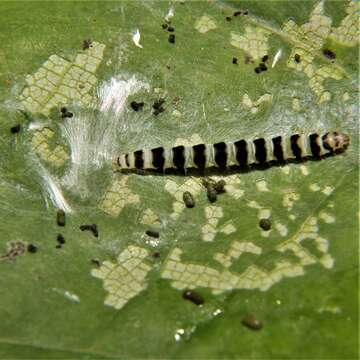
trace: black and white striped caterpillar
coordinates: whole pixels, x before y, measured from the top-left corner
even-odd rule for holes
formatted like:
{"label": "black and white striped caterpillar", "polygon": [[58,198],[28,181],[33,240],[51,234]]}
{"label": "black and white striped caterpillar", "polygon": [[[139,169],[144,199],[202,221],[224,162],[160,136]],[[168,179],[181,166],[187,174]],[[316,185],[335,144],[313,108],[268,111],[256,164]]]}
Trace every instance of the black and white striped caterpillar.
{"label": "black and white striped caterpillar", "polygon": [[321,136],[315,132],[308,135],[295,134],[289,137],[285,137],[279,136],[268,139],[260,138],[252,140],[241,140],[233,142],[222,142],[209,145],[203,144],[199,144],[192,146],[177,146],[170,148],[159,147],[145,150],[140,150],[130,153],[120,155],[117,159],[117,165],[122,169],[130,170],[133,169],[150,169],[157,170],[174,169],[183,170],[189,168],[194,168],[203,169],[209,167],[217,167],[221,169],[225,169],[232,166],[243,167],[255,164],[264,164],[270,162],[282,162],[290,160],[301,160],[307,158],[318,158],[329,154],[333,154],[343,152],[347,147],[349,143],[349,137],[344,134],[336,132],[329,132]]}

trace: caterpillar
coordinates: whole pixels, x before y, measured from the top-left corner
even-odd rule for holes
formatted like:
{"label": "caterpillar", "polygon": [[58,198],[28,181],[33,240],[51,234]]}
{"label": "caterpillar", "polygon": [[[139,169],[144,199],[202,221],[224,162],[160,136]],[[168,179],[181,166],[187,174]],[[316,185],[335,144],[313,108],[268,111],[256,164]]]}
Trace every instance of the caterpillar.
{"label": "caterpillar", "polygon": [[308,158],[319,158],[328,155],[344,152],[349,144],[349,136],[338,132],[328,132],[323,135],[312,133],[307,135],[301,134],[294,134],[289,137],[279,136],[268,139],[260,138],[252,140],[242,140],[231,142],[221,142],[209,145],[203,144],[199,144],[191,146],[176,146],[171,148],[161,147],[137,151],[120,155],[116,160],[117,165],[121,169],[129,170],[134,169],[149,169],[162,171],[166,169],[175,169],[182,170],[190,168],[204,169],[210,167],[216,167],[224,170],[230,167],[245,167],[251,165],[258,164],[263,165],[274,161],[280,163],[291,160],[302,160]]}

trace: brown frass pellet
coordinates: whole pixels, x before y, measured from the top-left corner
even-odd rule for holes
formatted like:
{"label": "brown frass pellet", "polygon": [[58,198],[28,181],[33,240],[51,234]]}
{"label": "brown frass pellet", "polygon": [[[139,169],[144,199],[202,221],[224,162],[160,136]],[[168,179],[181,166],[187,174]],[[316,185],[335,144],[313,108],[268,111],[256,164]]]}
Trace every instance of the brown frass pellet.
{"label": "brown frass pellet", "polygon": [[266,67],[265,63],[260,63],[259,66],[262,72],[263,71],[267,71],[267,67]]}
{"label": "brown frass pellet", "polygon": [[96,259],[97,258],[92,258],[91,261],[91,263],[97,266],[98,267],[102,266],[101,265],[101,264],[100,260]]}
{"label": "brown frass pellet", "polygon": [[180,97],[178,96],[174,96],[172,100],[172,103],[176,105],[177,105],[180,100]]}
{"label": "brown frass pellet", "polygon": [[99,235],[98,231],[97,226],[96,224],[89,224],[91,225],[86,224],[85,225],[81,225],[80,228],[81,231],[91,231],[95,237],[98,237]]}
{"label": "brown frass pellet", "polygon": [[164,30],[168,28],[168,24],[167,23],[163,23],[165,24],[162,24],[162,27]]}
{"label": "brown frass pellet", "polygon": [[159,232],[158,232],[154,230],[148,230],[144,233],[147,233],[145,234],[151,237],[158,238],[159,238],[160,235]]}
{"label": "brown frass pellet", "polygon": [[220,180],[214,184],[214,187],[217,193],[220,194],[225,192],[225,187],[226,183],[225,180]]}
{"label": "brown frass pellet", "polygon": [[175,35],[174,34],[170,34],[168,38],[168,42],[172,44],[176,43],[175,42]]}
{"label": "brown frass pellet", "polygon": [[260,330],[263,326],[262,322],[252,315],[247,315],[243,317],[241,321],[243,325],[247,327],[252,330]]}
{"label": "brown frass pellet", "polygon": [[224,19],[226,19],[226,21],[231,21],[232,20],[230,16],[228,16]]}
{"label": "brown frass pellet", "polygon": [[299,54],[295,54],[294,57],[295,62],[299,63],[301,59],[300,55]]}
{"label": "brown frass pellet", "polygon": [[142,110],[143,106],[144,106],[144,102],[140,102],[132,101],[130,105],[133,110],[136,111]]}
{"label": "brown frass pellet", "polygon": [[254,70],[256,73],[260,73],[264,71],[267,71],[267,67],[265,63],[263,62],[259,64]]}
{"label": "brown frass pellet", "polygon": [[64,113],[66,114],[62,114],[62,118],[72,118],[73,117],[73,113],[69,112]]}
{"label": "brown frass pellet", "polygon": [[208,184],[207,189],[207,195],[208,199],[211,203],[216,202],[217,198],[217,192],[213,184]]}
{"label": "brown frass pellet", "polygon": [[58,234],[57,237],[57,242],[60,244],[65,244],[66,241],[65,240],[64,236],[62,234]]}
{"label": "brown frass pellet", "polygon": [[174,27],[170,26],[167,28],[168,33],[169,32],[174,32],[175,31]]}
{"label": "brown frass pellet", "polygon": [[252,57],[248,55],[245,55],[245,56],[244,60],[245,64],[249,64],[254,62]]}
{"label": "brown frass pellet", "polygon": [[156,251],[152,253],[153,258],[157,258],[156,259],[160,258],[161,255],[159,251]]}
{"label": "brown frass pellet", "polygon": [[157,100],[153,103],[153,106],[152,104],[153,109],[160,109],[165,102],[165,99],[161,98]]}
{"label": "brown frass pellet", "polygon": [[193,208],[195,206],[195,202],[193,197],[191,193],[187,191],[186,190],[183,194],[183,200],[187,208]]}
{"label": "brown frass pellet", "polygon": [[260,228],[261,228],[265,231],[267,231],[271,229],[271,221],[268,219],[260,219],[259,224]]}
{"label": "brown frass pellet", "polygon": [[13,134],[19,133],[21,129],[21,125],[19,124],[16,125],[10,128],[10,132]]}
{"label": "brown frass pellet", "polygon": [[214,202],[217,200],[217,195],[218,193],[216,189],[215,188],[216,183],[212,180],[211,179],[209,180],[203,179],[203,181],[202,182],[207,191],[207,196],[209,201],[213,203]]}
{"label": "brown frass pellet", "polygon": [[207,192],[207,196],[210,202],[215,202],[217,198],[217,192],[215,188],[216,182],[210,179],[209,180],[203,179],[202,183],[204,187],[205,187]]}
{"label": "brown frass pellet", "polygon": [[161,109],[155,109],[153,112],[154,115],[156,116],[165,111],[165,109],[163,108],[159,108]]}
{"label": "brown frass pellet", "polygon": [[262,62],[266,62],[268,60],[269,56],[268,55],[264,55],[262,58]]}
{"label": "brown frass pellet", "polygon": [[166,111],[165,110],[165,108],[163,106],[165,99],[158,99],[153,103],[152,108],[154,109],[153,114],[156,116],[162,112]]}
{"label": "brown frass pellet", "polygon": [[242,14],[242,12],[241,11],[237,11],[235,12],[234,12],[233,16],[236,17]]}
{"label": "brown frass pellet", "polygon": [[185,290],[183,293],[183,298],[190,301],[199,306],[204,304],[204,300],[202,296],[198,293],[192,290]]}
{"label": "brown frass pellet", "polygon": [[83,50],[86,50],[90,48],[91,46],[92,48],[92,43],[91,39],[85,39],[83,42],[83,47],[82,45]]}
{"label": "brown frass pellet", "polygon": [[328,49],[323,49],[323,55],[327,58],[333,60],[336,58],[336,55],[332,50]]}
{"label": "brown frass pellet", "polygon": [[27,251],[31,253],[36,253],[38,251],[38,247],[37,246],[33,244],[29,244],[27,247]]}
{"label": "brown frass pellet", "polygon": [[204,178],[203,180],[202,178],[202,185],[207,189],[209,185],[214,184],[214,181],[212,179],[208,179]]}
{"label": "brown frass pellet", "polygon": [[68,110],[66,107],[62,107],[60,110],[62,114],[61,115],[62,118],[71,118],[73,117],[73,113],[72,113],[69,111]]}
{"label": "brown frass pellet", "polygon": [[238,61],[236,57],[233,57],[232,60],[233,65],[234,64],[238,64]]}
{"label": "brown frass pellet", "polygon": [[58,226],[65,226],[66,222],[66,217],[65,212],[61,209],[60,208],[57,212],[57,222]]}

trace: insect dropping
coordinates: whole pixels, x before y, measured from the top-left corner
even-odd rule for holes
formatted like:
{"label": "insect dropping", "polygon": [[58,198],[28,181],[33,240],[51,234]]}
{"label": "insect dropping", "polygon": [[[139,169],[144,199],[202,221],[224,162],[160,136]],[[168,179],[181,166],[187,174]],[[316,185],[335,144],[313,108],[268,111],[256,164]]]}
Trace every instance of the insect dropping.
{"label": "insect dropping", "polygon": [[19,124],[16,125],[10,128],[10,132],[13,134],[15,134],[19,133],[21,129],[21,125]]}
{"label": "insect dropping", "polygon": [[65,212],[61,209],[60,208],[57,212],[57,222],[58,226],[65,226],[66,222],[66,217]]}
{"label": "insect dropping", "polygon": [[271,221],[268,219],[260,219],[259,224],[260,228],[261,228],[265,231],[267,231],[271,229]]}
{"label": "insect dropping", "polygon": [[241,321],[243,325],[252,330],[258,330],[262,329],[263,325],[261,321],[257,319],[254,315],[247,315],[243,317]]}
{"label": "insect dropping", "polygon": [[165,99],[161,99],[163,98],[157,100],[153,103],[152,108],[154,109],[153,114],[156,116],[161,113],[165,111],[165,107],[164,109],[163,104],[165,103]]}
{"label": "insect dropping", "polygon": [[60,109],[61,113],[61,117],[64,118],[71,118],[73,117],[73,113],[69,111],[68,110],[66,107],[63,107]]}
{"label": "insect dropping", "polygon": [[225,187],[226,183],[225,180],[221,180],[217,181],[214,185],[214,188],[218,194],[220,194],[225,192]]}
{"label": "insect dropping", "polygon": [[265,63],[260,63],[259,66],[262,72],[263,71],[267,71],[267,65],[266,67]]}
{"label": "insect dropping", "polygon": [[199,306],[204,304],[204,300],[202,296],[198,293],[192,290],[185,290],[183,293],[183,298],[190,301]]}
{"label": "insect dropping", "polygon": [[38,251],[38,247],[37,246],[33,244],[29,244],[27,247],[27,251],[31,253],[36,253]]}
{"label": "insect dropping", "polygon": [[217,199],[217,194],[218,194],[215,188],[215,182],[211,180],[208,180],[204,179],[203,182],[202,182],[207,191],[207,195],[208,199],[211,203],[215,202]]}
{"label": "insect dropping", "polygon": [[213,184],[209,184],[207,188],[207,194],[208,200],[212,203],[216,202],[217,198],[217,192]]}
{"label": "insect dropping", "polygon": [[95,258],[92,258],[91,261],[91,263],[97,266],[98,267],[102,266],[101,265],[101,261]]}
{"label": "insect dropping", "polygon": [[195,202],[193,197],[191,193],[187,191],[186,190],[183,194],[183,200],[187,208],[193,208],[195,206]]}
{"label": "insect dropping", "polygon": [[170,34],[168,38],[168,42],[172,44],[176,43],[175,42],[175,35],[174,34]]}
{"label": "insect dropping", "polygon": [[85,39],[83,42],[83,47],[82,45],[83,50],[86,50],[90,48],[91,46],[92,48],[92,43],[91,39]]}
{"label": "insect dropping", "polygon": [[58,234],[57,237],[57,242],[62,245],[63,243],[64,245],[66,241],[65,240],[64,236],[62,234]]}
{"label": "insect dropping", "polygon": [[81,231],[88,231],[92,232],[92,234],[96,237],[98,237],[99,236],[98,229],[96,224],[89,224],[91,225],[86,224],[85,225],[81,225],[80,228]]}
{"label": "insect dropping", "polygon": [[130,105],[133,110],[136,111],[142,110],[143,106],[144,106],[144,102],[140,102],[132,101]]}
{"label": "insect dropping", "polygon": [[154,238],[159,238],[160,235],[159,232],[158,232],[154,230],[148,230],[145,232],[146,234],[147,235]]}
{"label": "insect dropping", "polygon": [[332,50],[328,49],[323,49],[323,55],[327,58],[331,60],[334,60],[336,57],[336,55]]}

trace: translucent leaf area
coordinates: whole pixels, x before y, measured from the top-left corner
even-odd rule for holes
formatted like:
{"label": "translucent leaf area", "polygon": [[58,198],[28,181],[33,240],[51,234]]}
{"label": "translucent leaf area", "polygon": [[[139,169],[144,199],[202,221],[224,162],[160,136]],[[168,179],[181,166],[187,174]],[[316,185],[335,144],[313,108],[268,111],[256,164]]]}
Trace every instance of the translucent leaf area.
{"label": "translucent leaf area", "polygon": [[[358,176],[358,74],[359,4],[354,1],[176,1],[37,2],[1,1],[0,14],[0,359],[93,359],[97,358],[154,359],[176,358],[191,359],[353,359],[358,357],[358,223],[359,219]],[[307,141],[312,133],[321,136],[334,131],[349,137],[351,143],[341,154],[299,161],[289,161],[222,172],[212,169],[185,172],[119,171],[118,156],[139,150],[231,142],[264,139],[261,156],[273,154],[273,139],[281,136],[285,160],[294,155],[293,134]],[[225,191],[210,203],[204,181],[225,181]],[[304,150],[303,156],[318,151],[315,145]],[[191,197],[184,204],[183,192],[189,192]]]}

